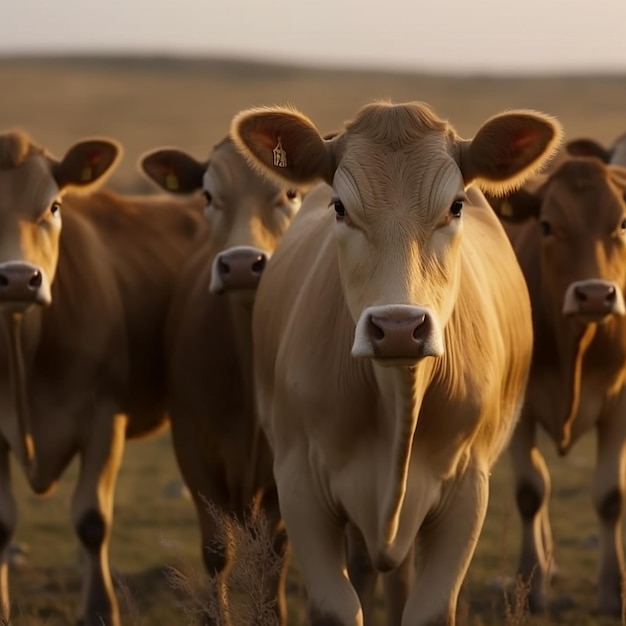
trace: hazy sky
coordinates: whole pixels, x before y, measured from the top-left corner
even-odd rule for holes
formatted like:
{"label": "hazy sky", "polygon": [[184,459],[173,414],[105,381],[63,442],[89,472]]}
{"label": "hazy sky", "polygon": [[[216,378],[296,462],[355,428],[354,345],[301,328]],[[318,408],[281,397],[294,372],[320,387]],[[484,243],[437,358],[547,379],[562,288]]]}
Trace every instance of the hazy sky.
{"label": "hazy sky", "polygon": [[221,54],[314,63],[444,70],[474,70],[487,72],[626,70],[626,0],[70,0],[0,0],[0,52],[81,51],[143,51],[163,53]]}

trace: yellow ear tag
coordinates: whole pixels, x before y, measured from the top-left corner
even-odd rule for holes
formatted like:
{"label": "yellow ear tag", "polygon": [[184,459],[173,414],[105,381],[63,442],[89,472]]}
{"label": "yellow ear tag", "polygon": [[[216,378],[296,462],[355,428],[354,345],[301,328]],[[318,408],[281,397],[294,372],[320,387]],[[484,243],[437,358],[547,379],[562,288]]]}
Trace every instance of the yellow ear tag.
{"label": "yellow ear tag", "polygon": [[88,182],[92,180],[93,176],[93,172],[91,167],[89,166],[85,166],[82,171],[81,174],[81,182]]}
{"label": "yellow ear tag", "polygon": [[171,171],[165,178],[165,185],[168,191],[177,191],[179,188],[179,181],[177,176]]}
{"label": "yellow ear tag", "polygon": [[503,201],[500,207],[500,214],[504,217],[511,217],[515,214],[514,213],[511,203],[507,200]]}

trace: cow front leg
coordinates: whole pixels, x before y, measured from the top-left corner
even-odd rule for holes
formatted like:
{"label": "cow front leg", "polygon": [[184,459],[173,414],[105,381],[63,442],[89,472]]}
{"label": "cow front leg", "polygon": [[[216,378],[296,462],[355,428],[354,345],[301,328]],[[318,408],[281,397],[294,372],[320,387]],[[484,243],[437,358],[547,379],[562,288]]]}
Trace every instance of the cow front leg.
{"label": "cow front leg", "polygon": [[361,532],[353,524],[348,524],[346,530],[346,542],[348,558],[348,572],[350,580],[358,595],[362,608],[364,626],[373,626],[376,584],[378,579],[378,573],[374,567]]}
{"label": "cow front leg", "polygon": [[600,422],[597,429],[597,461],[592,490],[594,506],[598,516],[600,525],[599,541],[600,547],[597,595],[597,607],[600,612],[618,616],[622,616],[622,596],[624,581],[624,562],[621,523],[624,499],[624,451],[625,433],[620,430],[624,415],[622,411],[605,421]]}
{"label": "cow front leg", "polygon": [[114,490],[124,450],[126,427],[126,417],[119,415],[113,416],[112,412],[96,412],[91,417],[91,431],[88,440],[80,451],[80,469],[78,481],[73,495],[71,510],[73,524],[82,547],[85,572],[83,582],[81,604],[77,622],[83,626],[120,626],[119,610],[111,578],[108,554],[113,515]]}
{"label": "cow front leg", "polygon": [[313,486],[307,464],[299,462],[298,458],[308,460],[306,450],[291,451],[288,459],[275,468],[280,505],[295,559],[304,578],[309,600],[310,626],[363,626],[363,616],[358,596],[347,575],[344,522],[334,515],[325,504],[316,498],[317,491]]}
{"label": "cow front leg", "polygon": [[9,551],[12,538],[15,530],[17,518],[17,511],[16,502],[11,488],[9,454],[9,449],[3,441],[0,445],[0,557],[0,623],[8,623],[10,614],[9,575]]}
{"label": "cow front leg", "polygon": [[173,413],[171,423],[171,435],[179,469],[192,497],[196,511],[200,533],[200,551],[203,563],[208,576],[207,592],[201,601],[206,602],[202,623],[206,626],[227,626],[231,625],[229,602],[228,575],[232,562],[231,543],[233,507],[225,477],[225,469],[222,464],[207,457],[205,448],[202,444],[204,440],[199,436],[194,420],[187,414]]}
{"label": "cow front leg", "polygon": [[271,560],[275,560],[266,571],[267,564],[259,563],[264,582],[262,600],[264,609],[271,606],[273,614],[272,619],[267,616],[268,611],[264,610],[258,621],[259,624],[266,624],[270,622],[279,626],[285,626],[287,622],[286,582],[289,567],[290,545],[281,512],[279,507],[278,496],[275,486],[264,489],[258,501],[262,519],[268,526],[268,534],[272,542],[272,551]]}
{"label": "cow front leg", "polygon": [[489,489],[488,469],[470,466],[464,474],[455,480],[455,484],[447,487],[439,509],[427,517],[419,531],[417,544],[415,578],[403,615],[402,626],[454,626],[456,622],[456,610],[459,593],[477,543],[483,525],[488,503]]}
{"label": "cow front leg", "polygon": [[550,476],[544,459],[536,445],[534,422],[523,415],[516,428],[509,448],[511,457],[514,479],[516,502],[522,525],[520,558],[517,571],[523,583],[529,610],[534,613],[545,611],[547,602],[547,589],[551,574],[554,570],[552,537],[550,526],[548,506],[550,493]]}
{"label": "cow front leg", "polygon": [[401,626],[404,609],[415,580],[415,547],[413,546],[404,560],[396,569],[389,573],[383,574],[383,586],[388,626]]}

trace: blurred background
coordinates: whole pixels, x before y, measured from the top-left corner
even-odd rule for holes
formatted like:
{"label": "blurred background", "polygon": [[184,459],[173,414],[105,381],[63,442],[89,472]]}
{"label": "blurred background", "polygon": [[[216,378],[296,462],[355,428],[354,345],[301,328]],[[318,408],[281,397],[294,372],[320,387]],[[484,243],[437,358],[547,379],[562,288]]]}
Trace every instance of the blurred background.
{"label": "blurred background", "polygon": [[[425,100],[469,138],[485,118],[504,109],[530,107],[558,116],[565,126],[568,137],[591,136],[608,145],[626,129],[626,2],[622,0],[430,0],[386,0],[373,3],[356,0],[53,0],[4,0],[0,9],[0,131],[19,126],[58,156],[84,136],[108,135],[123,143],[126,155],[108,184],[127,192],[155,191],[137,173],[136,164],[141,153],[162,145],[179,146],[203,158],[227,132],[232,116],[246,106],[291,103],[308,114],[323,132],[335,129],[371,99]],[[200,567],[194,510],[181,485],[170,448],[168,432],[128,446],[117,493],[112,563],[129,600],[122,605],[129,623],[154,624],[179,623],[178,597],[167,585],[161,566],[182,559],[191,567]],[[69,519],[68,500],[76,473],[74,464],[56,494],[42,500],[30,494],[18,470],[15,474],[21,516],[11,581],[19,608],[16,623],[71,624],[78,590],[77,550]],[[613,624],[590,616],[598,536],[589,495],[589,475],[594,463],[593,437],[588,437],[563,460],[545,446],[553,474],[553,516],[562,577],[556,588],[557,612],[538,624]],[[471,624],[502,624],[503,584],[513,575],[519,533],[506,457],[494,469],[489,517],[468,579],[466,600]],[[292,582],[294,623],[299,624],[301,590],[295,573]]]}

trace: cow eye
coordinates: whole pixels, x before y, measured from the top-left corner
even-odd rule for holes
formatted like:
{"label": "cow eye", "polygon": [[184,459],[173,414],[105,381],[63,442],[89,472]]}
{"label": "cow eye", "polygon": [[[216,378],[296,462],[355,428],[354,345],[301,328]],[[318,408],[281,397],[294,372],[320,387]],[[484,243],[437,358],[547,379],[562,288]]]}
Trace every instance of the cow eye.
{"label": "cow eye", "polygon": [[539,223],[541,231],[541,232],[544,237],[546,237],[552,234],[553,230],[551,224],[547,221],[543,220]]}
{"label": "cow eye", "polygon": [[450,208],[450,212],[452,216],[456,218],[460,218],[461,217],[464,204],[462,200],[458,199],[457,198],[452,204]]}
{"label": "cow eye", "polygon": [[626,233],[626,218],[624,218],[621,223],[620,226],[620,228],[622,232],[622,234]]}
{"label": "cow eye", "polygon": [[297,198],[298,196],[298,191],[294,189],[289,189],[286,191],[286,195],[289,200],[293,200]]}
{"label": "cow eye", "polygon": [[59,201],[55,201],[51,204],[50,209],[50,213],[53,215],[57,215],[59,212],[61,208],[61,204]]}
{"label": "cow eye", "polygon": [[206,202],[207,206],[211,204],[213,199],[211,194],[208,190],[204,190],[203,189],[202,194]]}
{"label": "cow eye", "polygon": [[345,219],[346,215],[346,211],[343,203],[339,200],[335,200],[331,202],[331,204],[335,210],[337,221],[341,221]]}

